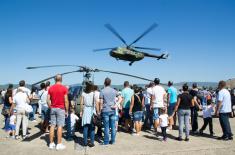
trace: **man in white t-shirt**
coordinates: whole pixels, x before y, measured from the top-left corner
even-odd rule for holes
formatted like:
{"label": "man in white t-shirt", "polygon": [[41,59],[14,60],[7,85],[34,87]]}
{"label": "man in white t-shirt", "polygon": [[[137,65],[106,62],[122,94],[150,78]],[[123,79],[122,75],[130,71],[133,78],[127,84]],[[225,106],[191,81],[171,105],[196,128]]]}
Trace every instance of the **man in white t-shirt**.
{"label": "man in white t-shirt", "polygon": [[22,123],[23,131],[23,139],[27,138],[27,133],[28,119],[26,111],[26,107],[29,102],[29,99],[27,95],[22,88],[18,88],[17,92],[16,93],[13,98],[13,103],[15,104],[17,112],[16,119],[16,139],[19,139],[19,133],[21,122],[24,122]]}
{"label": "man in white t-shirt", "polygon": [[226,88],[226,82],[224,81],[220,81],[218,87],[220,91],[219,90],[218,97],[218,103],[216,109],[216,115],[219,116],[219,119],[221,127],[223,132],[223,136],[218,139],[222,140],[233,140],[233,134],[232,134],[230,125],[229,118],[231,111],[231,96],[229,92]]}
{"label": "man in white t-shirt", "polygon": [[19,87],[13,90],[13,96],[16,94],[18,89],[20,89],[24,92],[25,92],[27,96],[30,96],[31,92],[32,91],[25,86],[26,84],[27,83],[23,80],[22,79],[19,83]]}
{"label": "man in white t-shirt", "polygon": [[151,96],[151,108],[153,111],[153,118],[155,131],[157,132],[157,128],[159,125],[159,109],[164,108],[164,101],[166,97],[167,94],[165,90],[161,85],[160,87],[160,80],[159,78],[155,78],[154,81],[155,85],[152,89]]}

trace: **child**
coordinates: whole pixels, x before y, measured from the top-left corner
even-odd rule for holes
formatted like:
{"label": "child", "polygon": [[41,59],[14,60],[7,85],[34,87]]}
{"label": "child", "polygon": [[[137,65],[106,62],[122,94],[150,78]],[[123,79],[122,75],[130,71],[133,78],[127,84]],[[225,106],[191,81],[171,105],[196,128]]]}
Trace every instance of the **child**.
{"label": "child", "polygon": [[212,136],[214,135],[213,130],[212,116],[212,112],[214,112],[213,108],[214,106],[215,105],[211,104],[211,102],[207,102],[207,105],[205,106],[203,106],[203,117],[204,123],[202,127],[199,131],[199,132],[202,136],[203,132],[203,129],[204,131],[209,123],[209,125],[210,135]]}
{"label": "child", "polygon": [[163,141],[167,141],[166,132],[168,125],[168,118],[169,120],[167,113],[167,109],[165,108],[160,110],[162,111],[160,116],[159,117],[161,129],[162,131]]}
{"label": "child", "polygon": [[71,109],[71,115],[70,113],[71,123],[71,128],[72,136],[76,135],[75,134],[75,125],[76,123],[79,119],[77,115],[75,115],[74,110],[75,109]]}
{"label": "child", "polygon": [[14,140],[15,139],[15,135],[16,123],[16,114],[17,112],[14,108],[13,113],[10,118],[9,130],[8,134],[11,135],[9,134],[13,135],[11,136]]}

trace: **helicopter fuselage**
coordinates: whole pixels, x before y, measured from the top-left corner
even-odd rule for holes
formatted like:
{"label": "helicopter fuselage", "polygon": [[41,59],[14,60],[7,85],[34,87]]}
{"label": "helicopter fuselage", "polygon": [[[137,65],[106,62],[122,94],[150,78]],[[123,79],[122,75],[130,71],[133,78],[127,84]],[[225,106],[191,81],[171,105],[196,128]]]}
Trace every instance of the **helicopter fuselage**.
{"label": "helicopter fuselage", "polygon": [[110,56],[111,56],[119,60],[129,61],[131,62],[138,61],[143,59],[145,55],[143,53],[130,48],[123,47],[120,47],[116,48],[110,51]]}

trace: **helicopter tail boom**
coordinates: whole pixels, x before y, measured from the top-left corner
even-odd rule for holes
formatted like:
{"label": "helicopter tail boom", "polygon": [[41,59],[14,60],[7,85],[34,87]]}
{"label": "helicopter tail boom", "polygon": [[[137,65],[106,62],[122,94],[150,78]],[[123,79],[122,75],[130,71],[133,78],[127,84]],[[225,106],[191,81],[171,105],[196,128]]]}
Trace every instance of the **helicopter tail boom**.
{"label": "helicopter tail boom", "polygon": [[153,55],[154,54],[145,53],[143,54],[147,57],[157,58],[157,60],[163,59],[167,59],[169,55],[169,54]]}

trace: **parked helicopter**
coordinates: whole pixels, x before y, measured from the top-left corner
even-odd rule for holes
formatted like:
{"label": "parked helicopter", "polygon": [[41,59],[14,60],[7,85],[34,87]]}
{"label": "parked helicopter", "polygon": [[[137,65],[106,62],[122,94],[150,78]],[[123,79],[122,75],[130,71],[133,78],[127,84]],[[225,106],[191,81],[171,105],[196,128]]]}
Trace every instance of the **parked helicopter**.
{"label": "parked helicopter", "polygon": [[109,48],[97,49],[93,50],[94,52],[107,50],[111,50],[109,53],[111,57],[113,57],[119,60],[129,61],[130,62],[129,65],[131,66],[135,61],[139,61],[143,59],[145,57],[150,57],[155,58],[158,60],[163,59],[167,59],[169,55],[170,54],[166,54],[156,55],[141,51],[139,50],[148,50],[159,51],[162,49],[156,48],[141,47],[133,46],[133,45],[141,39],[147,34],[151,31],[157,27],[157,24],[155,23],[152,25],[143,33],[135,40],[130,44],[128,45],[127,43],[120,35],[110,24],[106,24],[105,27],[109,30],[118,38],[123,42],[125,46],[123,47],[117,47]]}
{"label": "parked helicopter", "polygon": [[[71,65],[51,65],[49,66],[44,66],[28,67],[25,69],[37,69],[42,68],[59,67],[77,67],[80,69],[72,71],[61,73],[62,76],[69,74],[76,73],[83,73],[83,80],[82,85],[71,85],[69,88],[69,94],[71,102],[73,102],[75,105],[76,113],[79,114],[80,112],[80,98],[82,91],[85,86],[85,83],[89,81],[92,76],[91,72],[92,73],[99,72],[109,73],[113,74],[126,76],[143,80],[151,82],[152,80],[145,78],[129,74],[112,71],[103,70],[99,69],[93,69],[85,66]],[[33,86],[40,84],[40,83],[45,82],[54,78],[56,75],[49,77],[34,83]]]}

